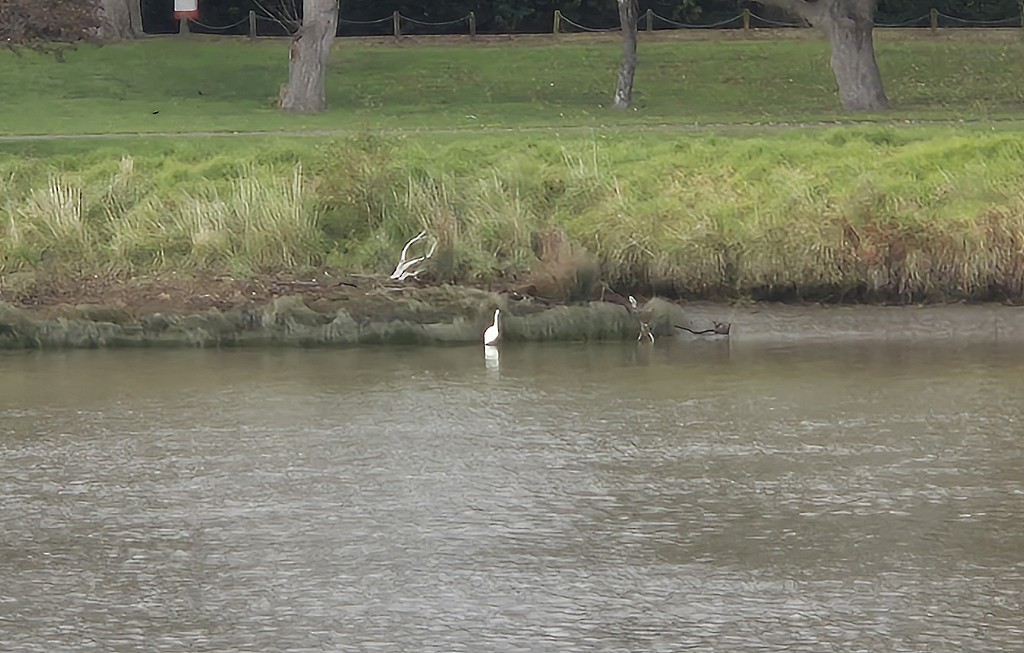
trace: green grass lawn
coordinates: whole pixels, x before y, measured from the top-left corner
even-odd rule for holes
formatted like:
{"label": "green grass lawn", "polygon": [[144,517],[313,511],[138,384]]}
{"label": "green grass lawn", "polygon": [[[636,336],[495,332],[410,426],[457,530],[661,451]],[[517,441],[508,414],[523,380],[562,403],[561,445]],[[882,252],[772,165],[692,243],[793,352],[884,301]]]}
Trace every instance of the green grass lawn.
{"label": "green grass lawn", "polygon": [[[438,129],[635,126],[849,120],[839,110],[825,42],[809,30],[773,38],[692,40],[667,37],[641,41],[634,110],[619,113],[608,108],[620,50],[616,38],[532,38],[514,43],[417,45],[338,39],[328,79],[329,111],[317,116],[287,116],[274,109],[280,86],[287,80],[288,41],[267,39],[252,43],[244,39],[158,38],[101,47],[81,46],[59,63],[49,56],[0,50],[0,74],[5,90],[0,96],[0,134],[48,134],[207,131]],[[1024,119],[1024,87],[1018,66],[1024,58],[1024,41],[1011,30],[968,38],[929,38],[880,32],[876,51],[894,110],[882,116],[856,116],[858,120]]]}

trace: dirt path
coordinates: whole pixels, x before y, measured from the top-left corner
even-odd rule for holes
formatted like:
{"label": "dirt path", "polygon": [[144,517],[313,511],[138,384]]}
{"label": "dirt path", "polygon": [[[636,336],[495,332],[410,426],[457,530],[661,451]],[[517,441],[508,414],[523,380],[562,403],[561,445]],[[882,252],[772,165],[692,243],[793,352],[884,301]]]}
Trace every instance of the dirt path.
{"label": "dirt path", "polygon": [[682,133],[705,132],[747,133],[752,132],[866,126],[901,128],[913,127],[990,125],[1006,128],[1024,128],[1024,119],[986,120],[850,120],[802,122],[768,122],[640,125],[581,125],[411,129],[399,128],[361,129],[305,130],[237,131],[167,131],[112,133],[32,134],[0,135],[0,142],[22,142],[76,140],[106,140],[152,138],[195,138],[228,137],[238,138],[279,137],[318,138],[358,136],[372,133],[382,135],[408,136],[421,135],[539,133],[574,132],[678,132]]}

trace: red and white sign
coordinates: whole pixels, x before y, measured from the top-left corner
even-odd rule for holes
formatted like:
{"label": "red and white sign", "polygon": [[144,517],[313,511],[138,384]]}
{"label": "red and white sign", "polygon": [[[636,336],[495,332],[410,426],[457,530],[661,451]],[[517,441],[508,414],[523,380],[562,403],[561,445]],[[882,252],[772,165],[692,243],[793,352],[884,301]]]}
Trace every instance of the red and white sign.
{"label": "red and white sign", "polygon": [[174,0],[174,14],[176,19],[189,18],[193,19],[197,18],[199,14],[198,9],[198,0]]}

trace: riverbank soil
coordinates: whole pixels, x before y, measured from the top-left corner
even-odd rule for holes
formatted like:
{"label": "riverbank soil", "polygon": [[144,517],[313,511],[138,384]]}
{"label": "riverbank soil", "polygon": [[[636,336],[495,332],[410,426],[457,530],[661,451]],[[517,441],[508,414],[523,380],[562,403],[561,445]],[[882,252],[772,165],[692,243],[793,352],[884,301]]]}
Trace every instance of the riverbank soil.
{"label": "riverbank soil", "polygon": [[[15,288],[8,274],[0,288],[0,348],[78,348],[140,346],[307,346],[373,344],[477,344],[496,307],[501,309],[505,341],[635,340],[646,322],[659,341],[730,341],[736,346],[797,341],[808,347],[847,341],[897,341],[909,344],[940,341],[958,345],[1024,343],[1024,308],[992,303],[957,303],[903,306],[795,304],[750,302],[682,302],[640,298],[638,312],[629,311],[627,298],[607,290],[593,301],[564,304],[530,294],[531,287],[495,287],[488,289],[424,283],[396,283],[382,277],[344,276],[323,270],[315,274],[232,277],[228,275],[169,275],[131,279],[90,277],[73,286],[41,283]],[[693,333],[712,333],[725,323],[731,327],[727,335],[700,336]]]}
{"label": "riverbank soil", "polygon": [[89,275],[71,280],[65,277],[49,278],[44,275],[8,275],[0,278],[0,300],[41,317],[59,316],[70,306],[94,306],[121,312],[131,317],[155,313],[177,313],[200,312],[212,309],[227,311],[263,305],[280,296],[298,296],[311,306],[349,300],[366,292],[359,287],[370,287],[374,285],[370,278],[340,277],[325,273],[302,275],[286,274],[233,276],[221,274],[173,274],[149,275],[142,277]]}
{"label": "riverbank soil", "polygon": [[475,343],[496,309],[501,309],[503,339],[529,341],[552,340],[575,341],[635,339],[643,324],[658,336],[674,335],[678,324],[698,332],[714,327],[713,321],[691,319],[678,304],[659,299],[642,302],[639,311],[631,310],[625,298],[610,292],[589,303],[560,304],[507,287],[486,289],[441,284],[395,283],[386,279],[364,276],[341,277],[325,271],[300,277],[264,275],[235,278],[227,275],[130,278],[87,278],[77,285],[37,282],[14,288],[7,277],[0,296],[0,348],[83,348],[139,346],[209,346]]}

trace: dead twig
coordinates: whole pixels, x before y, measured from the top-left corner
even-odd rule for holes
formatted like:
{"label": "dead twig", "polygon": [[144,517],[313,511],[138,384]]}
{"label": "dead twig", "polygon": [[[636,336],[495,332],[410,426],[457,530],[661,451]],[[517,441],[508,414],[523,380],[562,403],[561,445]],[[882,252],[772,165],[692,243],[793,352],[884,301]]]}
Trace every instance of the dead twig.
{"label": "dead twig", "polygon": [[699,330],[695,330],[685,326],[673,325],[676,328],[683,330],[695,335],[729,335],[731,328],[731,323],[725,322],[718,322],[716,321],[713,328]]}

